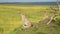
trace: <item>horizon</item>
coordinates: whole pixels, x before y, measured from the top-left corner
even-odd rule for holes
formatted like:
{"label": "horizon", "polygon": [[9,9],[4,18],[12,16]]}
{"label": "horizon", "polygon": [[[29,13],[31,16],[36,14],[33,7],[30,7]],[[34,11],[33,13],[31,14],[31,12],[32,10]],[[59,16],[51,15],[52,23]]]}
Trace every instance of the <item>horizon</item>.
{"label": "horizon", "polygon": [[4,3],[0,3],[1,4],[15,4],[26,5],[57,5],[57,2],[2,2]]}
{"label": "horizon", "polygon": [[[16,3],[14,2],[0,2],[1,3]],[[17,2],[20,3],[31,3],[31,2]],[[33,3],[35,2],[32,2],[32,4]],[[44,3],[44,2],[43,1],[43,3]],[[60,3],[60,2],[59,1],[59,3]]]}
{"label": "horizon", "polygon": [[56,2],[58,0],[0,0],[0,2]]}

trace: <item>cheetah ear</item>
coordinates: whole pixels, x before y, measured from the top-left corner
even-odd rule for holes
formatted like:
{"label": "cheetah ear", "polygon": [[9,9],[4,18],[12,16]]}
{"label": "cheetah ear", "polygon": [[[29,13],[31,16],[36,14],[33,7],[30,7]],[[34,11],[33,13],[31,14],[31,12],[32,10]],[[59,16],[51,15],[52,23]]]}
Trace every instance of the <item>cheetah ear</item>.
{"label": "cheetah ear", "polygon": [[25,15],[21,13],[20,16]]}
{"label": "cheetah ear", "polygon": [[26,15],[22,13],[21,13],[20,15]]}
{"label": "cheetah ear", "polygon": [[49,16],[45,14],[44,17],[46,18],[50,17]]}

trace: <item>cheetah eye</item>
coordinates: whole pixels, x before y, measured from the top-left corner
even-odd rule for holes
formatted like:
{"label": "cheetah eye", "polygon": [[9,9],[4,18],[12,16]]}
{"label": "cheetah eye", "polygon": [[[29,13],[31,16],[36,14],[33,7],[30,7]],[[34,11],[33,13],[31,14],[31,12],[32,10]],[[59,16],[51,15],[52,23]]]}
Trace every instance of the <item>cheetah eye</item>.
{"label": "cheetah eye", "polygon": [[23,25],[26,26],[28,25]]}

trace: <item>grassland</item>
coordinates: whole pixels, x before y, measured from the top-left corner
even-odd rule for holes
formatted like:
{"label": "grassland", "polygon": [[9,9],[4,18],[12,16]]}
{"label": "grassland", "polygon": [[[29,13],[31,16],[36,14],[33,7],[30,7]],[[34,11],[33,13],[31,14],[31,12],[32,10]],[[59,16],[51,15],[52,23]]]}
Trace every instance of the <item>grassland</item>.
{"label": "grassland", "polygon": [[[43,17],[45,13],[46,15],[46,12],[49,16],[50,15],[49,11],[50,12],[49,8],[51,7],[49,6],[36,6],[38,5],[34,6],[28,6],[24,5],[26,6],[22,5],[0,5],[0,34],[7,34],[16,28],[20,27],[22,24],[20,13],[23,13],[27,15],[27,18],[32,22],[37,23],[39,23],[37,22],[41,20],[45,18]],[[11,34],[12,34],[12,33],[11,32]]]}

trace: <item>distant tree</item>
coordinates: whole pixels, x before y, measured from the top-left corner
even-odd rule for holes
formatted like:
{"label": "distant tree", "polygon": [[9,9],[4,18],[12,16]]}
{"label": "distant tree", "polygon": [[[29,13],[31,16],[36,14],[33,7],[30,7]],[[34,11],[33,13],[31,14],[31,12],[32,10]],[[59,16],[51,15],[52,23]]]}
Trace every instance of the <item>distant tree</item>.
{"label": "distant tree", "polygon": [[50,12],[54,14],[50,17],[50,22],[49,20],[47,24],[50,24],[54,19],[55,21],[55,17],[59,15],[58,11],[60,11],[60,9],[59,0],[57,0],[57,6],[54,7],[55,6],[51,7],[53,6],[50,6]]}
{"label": "distant tree", "polygon": [[60,9],[59,1],[60,2],[59,0],[57,0],[57,4],[59,11]]}

